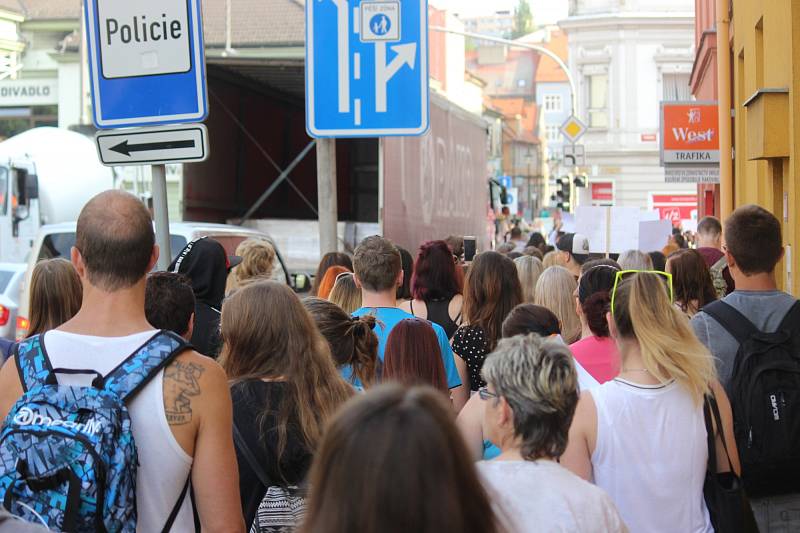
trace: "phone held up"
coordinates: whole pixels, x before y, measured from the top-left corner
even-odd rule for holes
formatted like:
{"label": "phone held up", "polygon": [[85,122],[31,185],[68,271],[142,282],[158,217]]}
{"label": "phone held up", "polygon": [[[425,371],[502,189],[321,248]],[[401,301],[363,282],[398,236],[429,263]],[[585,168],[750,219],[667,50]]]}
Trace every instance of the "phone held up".
{"label": "phone held up", "polygon": [[467,264],[474,260],[477,250],[477,244],[476,237],[472,236],[464,236],[464,260]]}

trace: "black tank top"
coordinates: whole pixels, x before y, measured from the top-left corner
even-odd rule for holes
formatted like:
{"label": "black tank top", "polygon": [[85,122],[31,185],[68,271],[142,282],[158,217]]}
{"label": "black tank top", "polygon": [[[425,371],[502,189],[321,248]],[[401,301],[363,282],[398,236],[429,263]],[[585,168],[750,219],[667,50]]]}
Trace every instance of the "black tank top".
{"label": "black tank top", "polygon": [[[451,340],[459,326],[456,322],[460,321],[461,315],[460,311],[454,322],[449,313],[449,307],[451,300],[434,300],[426,301],[427,313],[427,320],[441,326],[444,330],[449,340]],[[412,314],[414,314],[413,305],[413,299],[410,304]]]}

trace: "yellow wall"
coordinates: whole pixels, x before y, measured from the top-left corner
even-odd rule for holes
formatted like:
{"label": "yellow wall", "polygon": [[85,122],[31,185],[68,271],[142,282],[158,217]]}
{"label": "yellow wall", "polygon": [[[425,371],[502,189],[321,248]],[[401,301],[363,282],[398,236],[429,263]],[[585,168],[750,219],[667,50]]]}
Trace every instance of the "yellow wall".
{"label": "yellow wall", "polygon": [[[733,0],[732,41],[731,51],[733,78],[732,88],[735,113],[735,127],[733,138],[735,152],[734,173],[734,207],[752,203],[759,204],[773,212],[783,223],[784,244],[791,247],[792,278],[791,291],[795,296],[800,295],[800,197],[797,192],[800,179],[800,2],[789,0],[756,1],[750,0]],[[789,137],[784,157],[771,157],[767,159],[751,160],[760,155],[747,148],[752,136],[770,137],[782,132]],[[774,106],[760,117],[754,105],[744,107],[744,103],[758,91],[764,89],[788,89],[788,95],[773,95],[781,112],[776,112]],[[786,261],[778,270],[778,284],[788,291]],[[788,194],[788,217],[784,216],[784,194]]]}

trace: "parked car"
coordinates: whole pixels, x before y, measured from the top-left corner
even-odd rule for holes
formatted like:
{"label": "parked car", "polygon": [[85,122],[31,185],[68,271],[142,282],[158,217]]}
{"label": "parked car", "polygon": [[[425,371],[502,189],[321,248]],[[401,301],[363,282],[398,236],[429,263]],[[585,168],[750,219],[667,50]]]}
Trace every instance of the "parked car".
{"label": "parked car", "polygon": [[18,315],[21,293],[21,289],[27,265],[24,263],[0,263],[0,337],[10,340],[15,340],[17,325],[27,326],[24,322],[20,324],[20,319]]}
{"label": "parked car", "polygon": [[[284,279],[288,285],[298,292],[310,290],[310,278],[306,274],[289,272],[280,251],[270,237],[262,232],[237,226],[206,223],[185,222],[170,224],[170,247],[173,260],[188,242],[203,237],[210,237],[221,243],[229,255],[233,255],[239,244],[249,238],[259,238],[268,240],[275,248],[278,261],[275,278]],[[28,317],[28,290],[30,277],[36,263],[42,260],[59,257],[69,258],[71,249],[75,243],[76,222],[72,222],[43,226],[32,247],[24,277],[21,293],[23,301],[19,307],[22,320],[18,322],[20,326],[25,326],[25,317]],[[24,332],[21,327],[16,336],[23,336]]]}

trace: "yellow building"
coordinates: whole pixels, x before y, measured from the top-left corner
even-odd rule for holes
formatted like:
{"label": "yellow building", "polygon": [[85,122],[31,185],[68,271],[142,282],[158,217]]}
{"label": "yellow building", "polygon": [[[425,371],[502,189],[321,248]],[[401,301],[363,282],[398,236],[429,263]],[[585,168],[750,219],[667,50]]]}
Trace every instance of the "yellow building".
{"label": "yellow building", "polygon": [[[786,257],[779,269],[778,281],[780,286],[796,296],[800,295],[800,150],[800,2],[793,0],[722,0],[732,8],[727,14],[730,21],[730,87],[720,79],[720,92],[730,90],[733,119],[732,143],[733,147],[732,200],[733,207],[751,203],[759,204],[774,213],[782,221]],[[724,53],[723,34],[720,30],[719,54]],[[723,192],[723,217],[726,212]],[[720,75],[727,68],[721,64]],[[719,57],[720,64],[726,59]]]}

